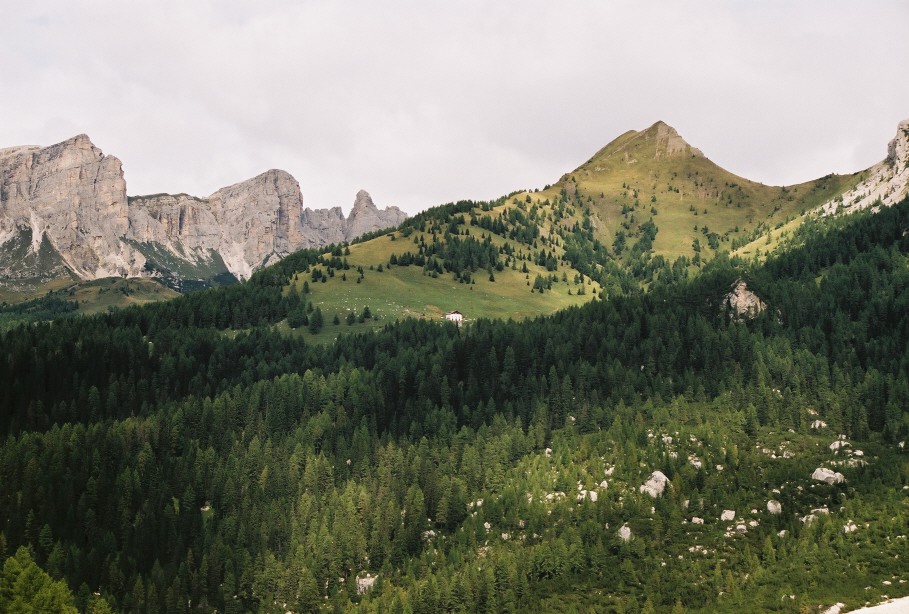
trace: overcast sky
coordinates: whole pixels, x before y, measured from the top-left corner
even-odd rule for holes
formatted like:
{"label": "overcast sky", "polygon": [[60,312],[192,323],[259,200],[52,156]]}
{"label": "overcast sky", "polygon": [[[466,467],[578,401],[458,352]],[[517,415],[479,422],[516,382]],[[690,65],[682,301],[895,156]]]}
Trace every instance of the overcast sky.
{"label": "overcast sky", "polygon": [[367,189],[379,206],[398,205],[410,213],[459,198],[492,199],[518,189],[541,187],[576,167],[619,134],[664,120],[721,167],[754,180],[777,185],[805,181],[832,172],[854,172],[881,160],[900,120],[909,118],[909,1],[724,0],[697,2],[537,1],[246,1],[0,0],[0,147],[27,144],[49,145],[84,132],[106,153],[122,159],[129,193],[182,192],[202,196],[275,167],[285,169],[299,180],[307,207],[351,206],[357,189]]}

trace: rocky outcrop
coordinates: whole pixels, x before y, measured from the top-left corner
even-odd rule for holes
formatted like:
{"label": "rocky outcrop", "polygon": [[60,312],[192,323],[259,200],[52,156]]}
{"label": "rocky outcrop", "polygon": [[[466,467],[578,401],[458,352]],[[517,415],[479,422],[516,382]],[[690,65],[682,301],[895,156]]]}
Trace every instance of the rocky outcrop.
{"label": "rocky outcrop", "polygon": [[664,122],[659,121],[646,132],[651,134],[655,141],[655,157],[657,158],[688,154],[700,157],[703,157],[703,153],[698,149],[691,146],[681,137],[675,129]]}
{"label": "rocky outcrop", "polygon": [[731,315],[734,317],[752,319],[767,308],[766,303],[758,297],[755,293],[748,289],[746,282],[740,279],[735,282],[729,293],[725,294],[725,301],[731,310]]}
{"label": "rocky outcrop", "polygon": [[648,494],[651,498],[657,498],[662,495],[669,481],[668,477],[662,472],[658,470],[653,472],[645,484],[639,487],[639,492]]}
{"label": "rocky outcrop", "polygon": [[[104,155],[84,134],[50,147],[25,146],[0,150],[0,254],[22,251],[15,247],[27,239],[30,253],[38,254],[41,249],[56,252],[71,272],[82,280],[116,276],[161,275],[163,270],[176,275],[214,276],[226,271],[238,279],[246,279],[257,269],[298,250],[351,240],[363,234],[400,224],[407,216],[396,207],[379,210],[365,190],[358,193],[351,213],[346,219],[339,208],[313,210],[305,207],[299,184],[289,173],[274,169],[248,180],[224,188],[205,198],[179,194],[161,194],[128,198],[121,163],[116,157]],[[0,263],[5,278],[12,280],[16,262]]]}
{"label": "rocky outcrop", "polygon": [[396,206],[379,211],[366,191],[358,192],[353,208],[346,220],[339,207],[315,210],[303,207],[303,199],[299,185],[292,176],[282,170],[270,170],[254,178],[219,190],[206,199],[180,195],[160,195],[131,198],[130,221],[130,238],[140,242],[165,243],[173,253],[202,259],[212,250],[220,255],[227,269],[239,279],[248,278],[257,268],[274,262],[298,250],[353,240],[365,233],[396,226],[407,217]]}
{"label": "rocky outcrop", "polygon": [[47,148],[31,147],[13,148],[0,151],[0,243],[5,243],[25,230],[30,231],[31,251],[37,253],[45,237],[70,269],[80,278],[93,278],[136,273],[145,262],[122,239],[126,234],[129,226],[126,188],[120,160],[112,156],[106,156],[84,135],[79,135]]}
{"label": "rocky outcrop", "polygon": [[862,173],[864,179],[851,190],[822,205],[820,211],[824,216],[839,212],[853,212],[878,204],[890,206],[899,202],[909,195],[909,118],[899,123],[895,138],[888,143],[887,158]]}
{"label": "rocky outcrop", "polygon": [[381,211],[376,207],[368,193],[361,189],[357,194],[353,207],[347,221],[347,225],[345,229],[345,240],[349,240],[375,230],[399,225],[406,218],[406,214],[396,207],[390,207]]}
{"label": "rocky outcrop", "polygon": [[814,480],[824,482],[828,484],[836,484],[844,482],[845,478],[841,473],[833,471],[827,468],[818,467],[813,473],[811,477]]}

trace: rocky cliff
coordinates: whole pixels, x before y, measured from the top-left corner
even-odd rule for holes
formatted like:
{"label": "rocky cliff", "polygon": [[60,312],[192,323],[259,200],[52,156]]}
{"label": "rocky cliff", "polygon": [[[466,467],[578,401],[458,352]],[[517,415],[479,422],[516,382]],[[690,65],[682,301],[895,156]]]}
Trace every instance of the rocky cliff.
{"label": "rocky cliff", "polygon": [[0,150],[0,262],[0,283],[16,278],[17,261],[28,255],[35,264],[38,252],[59,255],[57,268],[44,276],[59,274],[60,264],[78,278],[93,279],[110,276],[158,275],[177,282],[182,278],[210,278],[226,273],[240,279],[294,251],[353,239],[364,233],[398,225],[407,216],[394,206],[380,211],[365,191],[358,192],[353,210],[345,220],[340,208],[312,210],[304,207],[299,183],[285,171],[271,170],[249,180],[225,187],[206,198],[164,194],[128,198],[121,163],[117,158],[105,155],[83,134],[49,147],[26,146]]}
{"label": "rocky cliff", "polygon": [[899,123],[896,136],[888,144],[887,157],[882,161],[862,173],[864,178],[855,188],[824,204],[821,209],[824,214],[830,214],[841,211],[850,212],[861,210],[879,202],[886,207],[899,202],[909,194],[909,118]]}
{"label": "rocky cliff", "polygon": [[38,252],[44,236],[70,269],[80,278],[95,278],[122,274],[136,270],[144,264],[135,260],[135,253],[120,239],[127,233],[129,225],[126,189],[120,160],[112,156],[106,156],[83,134],[46,148],[32,147],[13,148],[0,151],[0,244],[29,233],[32,251]]}

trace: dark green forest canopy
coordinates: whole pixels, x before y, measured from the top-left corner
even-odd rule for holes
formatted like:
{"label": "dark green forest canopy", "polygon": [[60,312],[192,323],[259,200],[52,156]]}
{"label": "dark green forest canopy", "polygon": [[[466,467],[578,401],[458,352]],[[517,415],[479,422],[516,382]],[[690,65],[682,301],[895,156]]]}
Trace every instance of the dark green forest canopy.
{"label": "dark green forest canopy", "polygon": [[[302,251],[240,285],[110,314],[24,325],[0,336],[0,483],[3,556],[29,545],[39,565],[74,589],[99,587],[109,602],[122,611],[272,611],[409,606],[414,611],[499,611],[536,609],[575,586],[591,591],[576,607],[600,600],[614,608],[734,610],[749,599],[780,605],[769,584],[785,582],[800,604],[834,589],[857,601],[850,584],[798,570],[810,557],[879,560],[873,573],[906,573],[905,563],[870,554],[894,549],[883,526],[854,548],[828,520],[806,526],[796,516],[797,506],[847,506],[856,517],[908,518],[899,489],[909,481],[907,462],[894,451],[909,432],[909,202],[833,224],[805,224],[798,246],[759,265],[718,256],[698,276],[521,323],[482,320],[466,329],[413,320],[396,321],[375,334],[344,336],[327,348],[273,330],[300,298],[281,293],[291,276],[324,256]],[[880,461],[848,470],[848,485],[825,485],[798,495],[781,492],[785,514],[754,529],[731,551],[703,536],[717,557],[663,568],[656,562],[668,552],[689,554],[681,501],[752,507],[770,486],[811,475],[821,442],[809,427],[816,420],[873,450]],[[576,481],[595,486],[603,477],[607,457],[633,494],[652,469],[661,468],[672,481],[674,494],[655,501],[607,490],[598,501],[575,507]],[[724,297],[740,278],[770,306],[752,319],[735,318]],[[653,444],[655,428],[695,436],[702,468],[695,470],[682,450]],[[759,450],[790,430],[801,456],[770,470]],[[368,596],[358,595],[356,578],[368,572],[380,578]],[[545,491],[569,493],[561,506],[538,507]],[[627,522],[640,537],[624,545],[614,531]],[[726,575],[764,574],[765,582],[732,582]],[[779,530],[790,532],[794,546],[778,541]]]}

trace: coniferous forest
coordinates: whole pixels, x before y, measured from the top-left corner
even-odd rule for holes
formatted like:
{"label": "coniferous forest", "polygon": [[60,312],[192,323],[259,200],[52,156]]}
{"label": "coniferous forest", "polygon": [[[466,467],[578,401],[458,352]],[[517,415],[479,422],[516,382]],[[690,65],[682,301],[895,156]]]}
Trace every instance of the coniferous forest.
{"label": "coniferous forest", "polygon": [[[44,600],[53,611],[180,612],[496,612],[563,611],[670,612],[815,611],[839,601],[854,606],[909,592],[909,201],[881,211],[803,224],[790,248],[759,262],[718,255],[694,275],[654,282],[548,316],[520,322],[483,319],[465,327],[411,319],[387,323],[380,332],[341,336],[329,346],[282,333],[274,325],[299,309],[302,297],[284,291],[293,275],[324,256],[302,251],[253,276],[249,282],[95,316],[44,319],[7,328],[0,340],[0,610],[25,612],[23,602]],[[742,317],[725,298],[741,279],[768,307]],[[658,497],[641,488],[656,472],[668,479]],[[463,244],[484,258],[484,246],[472,238]],[[844,479],[812,479],[820,467]]]}

